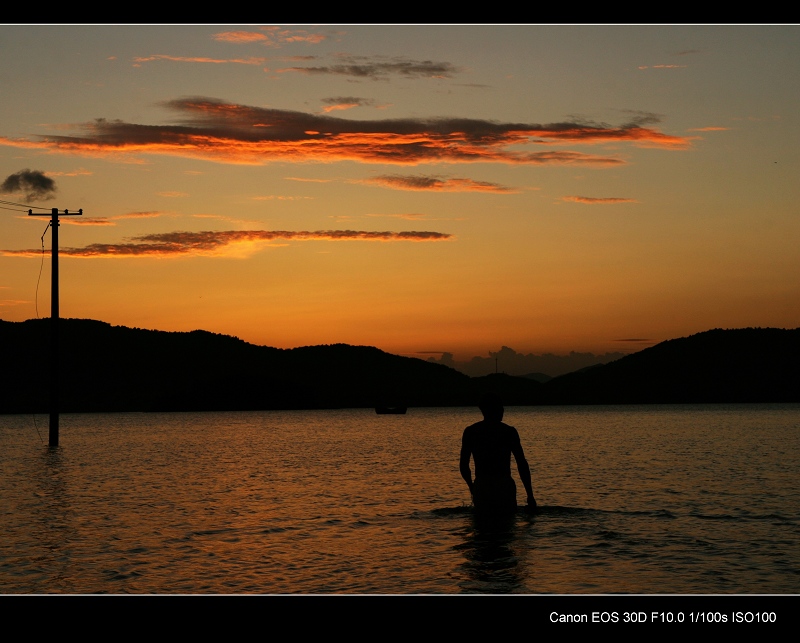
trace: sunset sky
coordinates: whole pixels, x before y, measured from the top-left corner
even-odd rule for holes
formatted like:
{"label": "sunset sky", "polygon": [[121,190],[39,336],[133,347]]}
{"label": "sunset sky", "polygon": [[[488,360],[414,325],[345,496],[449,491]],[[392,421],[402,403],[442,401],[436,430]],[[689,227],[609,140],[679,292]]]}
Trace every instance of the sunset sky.
{"label": "sunset sky", "polygon": [[[208,330],[279,348],[339,342],[372,345],[393,353],[426,357],[442,350],[464,359],[508,346],[522,353],[636,351],[655,342],[715,328],[800,326],[800,26],[352,26],[348,25],[60,26],[0,25],[0,320],[34,319],[45,217],[29,217],[20,205],[85,211],[60,225],[61,315],[162,330]],[[50,315],[49,230],[38,302],[39,316]],[[30,184],[22,170],[38,171],[54,182],[55,190]]]}

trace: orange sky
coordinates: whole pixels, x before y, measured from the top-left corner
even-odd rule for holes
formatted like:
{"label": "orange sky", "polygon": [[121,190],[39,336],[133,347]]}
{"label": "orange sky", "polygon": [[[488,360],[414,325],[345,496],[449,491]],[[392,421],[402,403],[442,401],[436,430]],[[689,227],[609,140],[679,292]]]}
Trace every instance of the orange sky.
{"label": "orange sky", "polygon": [[[10,26],[2,26],[0,168],[0,319],[34,318],[44,218],[26,216],[27,207],[84,209],[84,217],[61,225],[61,315],[164,330],[207,329],[278,347],[340,342],[374,345],[395,353],[451,352],[461,359],[509,346],[521,352],[630,351],[651,343],[716,327],[767,326],[796,327],[800,317],[797,196],[797,91],[798,27],[390,26]],[[38,294],[39,315],[49,315],[49,275],[45,272]],[[51,180],[55,190],[27,184],[23,169]]]}

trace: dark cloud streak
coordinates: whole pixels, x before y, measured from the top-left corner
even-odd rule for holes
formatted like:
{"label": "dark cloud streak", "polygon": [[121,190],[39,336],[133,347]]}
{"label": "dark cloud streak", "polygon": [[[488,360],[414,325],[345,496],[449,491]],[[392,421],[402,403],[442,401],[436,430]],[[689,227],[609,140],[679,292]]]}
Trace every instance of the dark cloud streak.
{"label": "dark cloud streak", "polygon": [[[226,248],[235,244],[267,242],[284,240],[375,241],[389,242],[394,241],[438,241],[451,239],[452,235],[445,233],[426,231],[405,231],[401,232],[379,231],[333,230],[303,231],[233,230],[229,231],[175,232],[150,234],[134,237],[128,243],[110,244],[96,243],[80,248],[62,248],[59,253],[66,256],[83,257],[111,256],[116,257],[201,255],[218,254]],[[28,250],[7,250],[1,251],[8,256],[40,256],[41,250],[36,249]]]}
{"label": "dark cloud streak", "polygon": [[482,181],[477,181],[466,178],[452,178],[433,175],[383,175],[364,180],[363,183],[371,184],[394,189],[420,191],[477,192],[508,193],[517,193],[518,190],[495,183]]}
{"label": "dark cloud streak", "polygon": [[276,70],[280,72],[296,72],[319,75],[323,74],[348,76],[361,79],[384,80],[391,76],[397,76],[407,78],[451,78],[462,70],[449,62],[436,62],[428,60],[418,61],[399,58],[388,60],[379,58],[375,59],[368,59],[364,57],[345,56],[342,63],[330,65],[302,67],[289,67]]}
{"label": "dark cloud streak", "polygon": [[0,137],[0,144],[91,155],[150,153],[197,157],[224,163],[248,163],[349,160],[371,163],[415,164],[437,162],[486,162],[516,164],[578,164],[613,165],[625,163],[622,159],[567,150],[529,151],[508,148],[523,145],[598,144],[627,142],[635,145],[679,149],[688,147],[691,139],[667,134],[633,123],[616,127],[604,124],[573,122],[561,122],[546,124],[501,122],[466,118],[417,118],[350,120],[327,115],[247,106],[201,97],[171,100],[163,105],[179,114],[180,119],[176,125],[145,125],[99,119],[85,125],[85,136],[45,136],[41,142]]}

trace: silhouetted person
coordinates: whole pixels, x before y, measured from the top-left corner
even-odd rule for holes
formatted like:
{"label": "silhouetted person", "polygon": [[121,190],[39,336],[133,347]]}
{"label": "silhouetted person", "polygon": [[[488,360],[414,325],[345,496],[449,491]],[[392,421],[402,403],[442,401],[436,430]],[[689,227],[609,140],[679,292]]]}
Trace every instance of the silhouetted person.
{"label": "silhouetted person", "polygon": [[[469,426],[464,430],[460,458],[460,471],[471,492],[475,509],[482,513],[508,513],[516,511],[516,487],[511,475],[510,460],[513,453],[519,475],[527,493],[527,503],[530,509],[536,509],[536,503],[532,490],[530,469],[522,448],[517,429],[502,422],[504,409],[498,397],[493,395],[487,395],[482,398],[479,407],[485,419]],[[475,460],[475,480],[473,481],[470,466],[470,456]]]}

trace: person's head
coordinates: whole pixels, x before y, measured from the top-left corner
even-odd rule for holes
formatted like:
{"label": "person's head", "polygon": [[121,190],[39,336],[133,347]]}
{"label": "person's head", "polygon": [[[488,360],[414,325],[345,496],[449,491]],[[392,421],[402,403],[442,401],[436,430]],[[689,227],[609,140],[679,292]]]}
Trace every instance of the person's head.
{"label": "person's head", "polygon": [[483,415],[485,420],[502,421],[504,413],[504,408],[498,395],[493,393],[488,393],[483,395],[479,403],[479,408]]}

